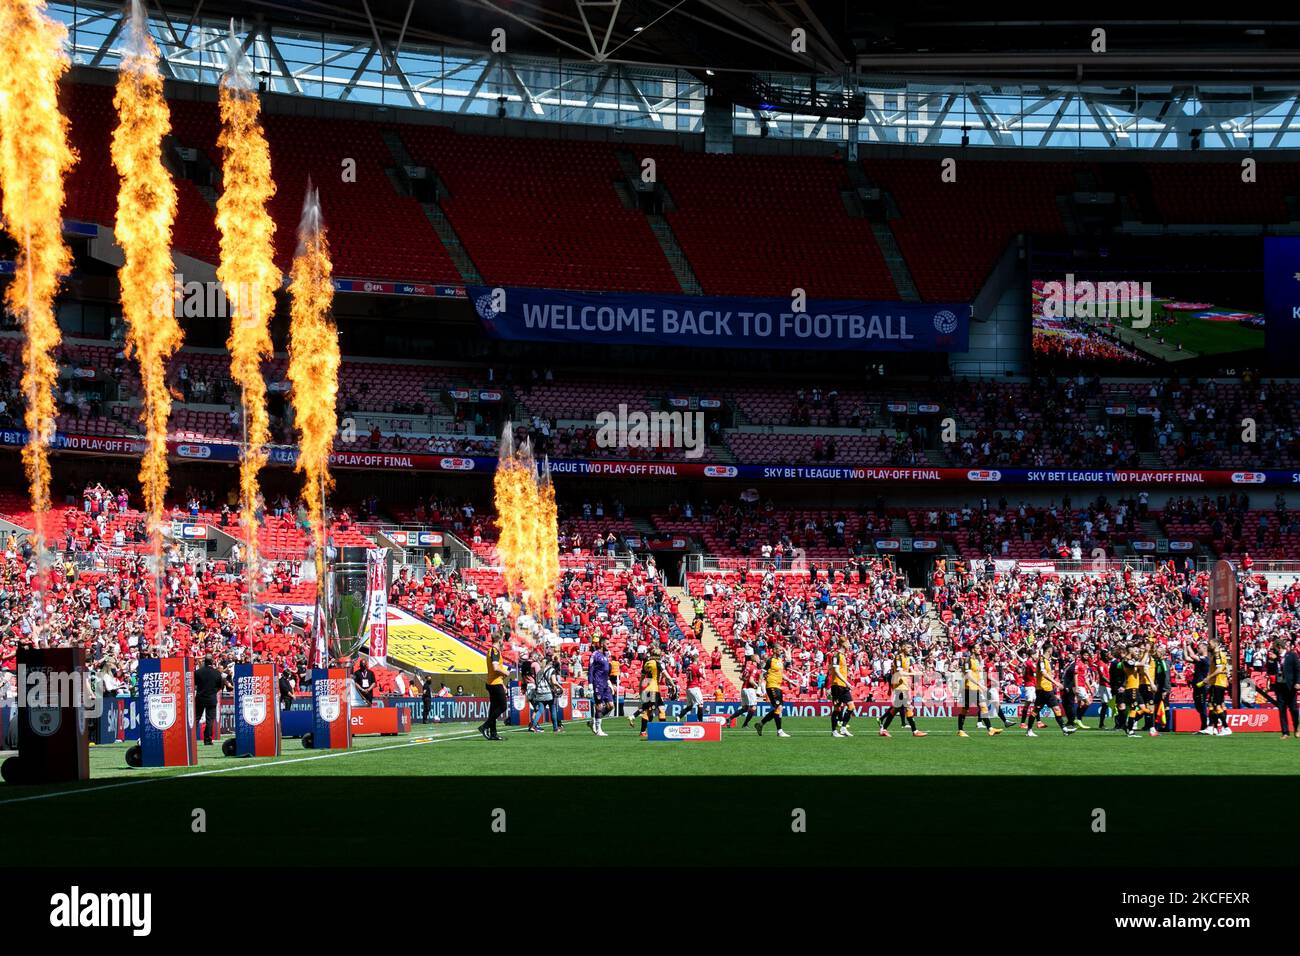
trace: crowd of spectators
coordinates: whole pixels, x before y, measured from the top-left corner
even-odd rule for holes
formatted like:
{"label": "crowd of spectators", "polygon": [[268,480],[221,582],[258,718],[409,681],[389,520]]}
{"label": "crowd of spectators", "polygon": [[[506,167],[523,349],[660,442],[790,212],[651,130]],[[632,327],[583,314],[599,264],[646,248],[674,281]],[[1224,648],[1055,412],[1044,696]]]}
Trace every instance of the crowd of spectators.
{"label": "crowd of spectators", "polygon": [[[775,646],[786,659],[787,696],[825,699],[827,656],[841,637],[848,640],[855,695],[861,700],[887,701],[891,660],[907,644],[923,676],[915,695],[919,703],[951,703],[963,655],[978,647],[1007,701],[1021,698],[1020,650],[1045,642],[1062,655],[1079,660],[1085,696],[1094,696],[1106,673],[1105,657],[1122,643],[1153,635],[1169,661],[1174,691],[1187,688],[1191,650],[1206,634],[1207,575],[1164,564],[1148,574],[1117,567],[1075,575],[1002,570],[980,560],[937,569],[927,590],[910,588],[887,556],[873,560],[862,575],[855,569],[825,569],[815,574],[764,569],[691,574],[688,588],[703,601],[703,612],[735,657],[763,659]],[[1300,579],[1271,587],[1265,578],[1243,573],[1240,588],[1243,675],[1267,687],[1262,672],[1274,638],[1293,639],[1300,609]]]}

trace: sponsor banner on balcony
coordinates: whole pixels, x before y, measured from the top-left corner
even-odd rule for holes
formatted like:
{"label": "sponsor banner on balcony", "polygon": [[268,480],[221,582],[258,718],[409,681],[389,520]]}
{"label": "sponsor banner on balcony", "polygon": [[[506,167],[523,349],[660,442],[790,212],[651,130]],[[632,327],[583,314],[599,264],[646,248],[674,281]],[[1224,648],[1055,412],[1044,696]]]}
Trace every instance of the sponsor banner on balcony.
{"label": "sponsor banner on balcony", "polygon": [[497,403],[504,400],[504,395],[500,390],[457,387],[451,387],[446,390],[449,397],[456,402],[470,402]]}
{"label": "sponsor banner on balcony", "polygon": [[465,287],[430,283],[399,282],[364,279],[343,279],[335,278],[333,282],[335,292],[425,297],[450,298],[466,298]]}
{"label": "sponsor banner on balcony", "polygon": [[617,293],[584,293],[514,287],[496,288],[469,286],[468,292],[487,334],[509,340],[665,346],[767,349],[851,349],[872,351],[963,352],[968,348],[970,305],[965,303],[881,302],[808,298],[797,311],[791,298],[727,297]]}
{"label": "sponsor banner on balcony", "polygon": [[[666,478],[730,480],[880,482],[965,485],[984,484],[1066,486],[1084,484],[1142,486],[1146,485],[1199,486],[1300,486],[1300,471],[1151,470],[898,467],[884,466],[728,464],[685,461],[636,461],[593,459],[552,459],[552,474],[585,477]],[[337,450],[330,455],[331,467],[367,470],[427,471],[451,474],[492,474],[498,459],[487,456],[465,456],[373,450]],[[144,442],[136,438],[57,434],[50,447],[55,451],[133,457],[142,455]],[[168,440],[169,454],[180,459],[232,463],[240,461],[240,448],[235,442]],[[270,464],[292,466],[297,462],[298,450],[290,446],[275,446],[267,450]],[[25,444],[27,432],[22,429],[0,430],[0,447],[18,448]]]}
{"label": "sponsor banner on balcony", "polygon": [[442,547],[444,543],[443,532],[394,530],[387,532],[387,537],[400,547],[427,548]]}

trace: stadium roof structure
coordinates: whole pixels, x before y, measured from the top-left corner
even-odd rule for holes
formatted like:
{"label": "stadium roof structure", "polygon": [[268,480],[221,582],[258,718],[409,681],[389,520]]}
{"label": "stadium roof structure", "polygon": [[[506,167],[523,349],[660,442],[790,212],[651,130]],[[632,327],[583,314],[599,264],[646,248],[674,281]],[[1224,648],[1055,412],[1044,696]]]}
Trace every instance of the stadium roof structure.
{"label": "stadium roof structure", "polygon": [[[151,0],[148,10],[168,78],[213,85],[224,67],[226,33],[232,18],[267,92],[463,115],[705,136],[707,148],[744,136],[847,144],[1000,146],[1022,148],[1169,150],[1300,148],[1300,21],[1144,19],[1134,7],[1090,11],[1089,20],[1045,17],[1027,5],[1000,5],[996,21],[959,4],[921,0],[898,9],[838,0],[338,0]],[[50,0],[50,10],[68,24],[74,62],[87,67],[116,68],[123,6],[118,0]],[[805,28],[806,53],[791,50],[790,30]],[[492,29],[506,29],[506,51],[492,50]],[[1106,53],[1094,52],[1094,29],[1105,29]]]}
{"label": "stadium roof structure", "polygon": [[[155,9],[187,22],[199,10],[206,16],[230,16],[246,20],[259,19],[285,26],[369,36],[389,50],[398,51],[406,42],[486,49],[494,28],[504,28],[509,35],[508,48],[512,54],[588,59],[594,62],[633,63],[699,70],[800,70],[836,74],[852,63],[852,50],[821,20],[818,7],[835,14],[842,4],[815,0],[437,0],[243,0],[193,0],[187,3],[163,2]],[[789,33],[795,26],[807,29],[807,52],[795,53]]]}

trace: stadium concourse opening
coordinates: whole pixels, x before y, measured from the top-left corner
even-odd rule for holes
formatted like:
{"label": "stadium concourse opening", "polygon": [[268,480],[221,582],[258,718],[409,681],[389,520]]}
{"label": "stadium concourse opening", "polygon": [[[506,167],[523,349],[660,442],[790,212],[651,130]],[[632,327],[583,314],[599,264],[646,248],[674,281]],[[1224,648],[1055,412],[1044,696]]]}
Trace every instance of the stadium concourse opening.
{"label": "stadium concourse opening", "polygon": [[[16,867],[117,862],[205,865],[320,867],[273,884],[286,900],[344,864],[367,868],[366,901],[387,902],[394,865],[539,862],[715,865],[752,847],[762,865],[915,866],[1095,866],[1084,914],[1049,904],[1054,928],[1127,913],[1116,887],[1181,905],[1176,879],[1147,895],[1145,864],[1218,865],[1219,890],[1261,854],[1242,834],[1241,813],[1294,805],[1300,654],[1300,285],[1300,33],[1294,23],[1089,10],[1097,22],[1010,7],[993,18],[924,1],[887,14],[844,0],[735,4],[728,0],[317,3],[0,0],[0,723],[0,833]],[[1294,862],[1300,835],[1269,820],[1268,852]],[[1013,852],[970,855],[971,833]],[[1213,919],[1254,918],[1215,896]]]}

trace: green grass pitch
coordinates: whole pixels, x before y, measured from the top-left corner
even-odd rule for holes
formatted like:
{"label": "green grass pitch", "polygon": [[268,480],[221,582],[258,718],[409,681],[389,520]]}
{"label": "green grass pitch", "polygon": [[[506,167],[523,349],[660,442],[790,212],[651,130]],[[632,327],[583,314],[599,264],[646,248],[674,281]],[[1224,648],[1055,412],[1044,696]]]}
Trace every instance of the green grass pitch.
{"label": "green grass pitch", "polygon": [[[583,723],[569,723],[564,734],[530,734],[508,727],[504,743],[484,742],[468,724],[416,724],[411,734],[394,737],[357,737],[351,751],[314,752],[287,738],[281,758],[223,758],[218,747],[199,747],[200,764],[192,768],[127,769],[124,744],[91,748],[92,782],[117,783],[180,775],[244,776],[544,776],[581,774],[652,777],[706,775],[951,775],[1294,775],[1300,758],[1300,742],[1258,732],[1218,738],[1184,734],[1129,738],[1110,730],[1082,730],[1067,739],[1053,724],[1031,739],[1015,727],[992,739],[968,725],[969,738],[958,738],[952,719],[922,719],[918,723],[930,736],[918,739],[894,726],[892,739],[878,738],[875,718],[857,718],[853,738],[832,738],[827,720],[806,718],[784,721],[790,739],[777,738],[770,722],[761,738],[752,730],[724,730],[721,743],[647,742],[623,719],[606,719],[607,738],[595,738]],[[0,806],[6,797],[47,788],[0,787]]]}

